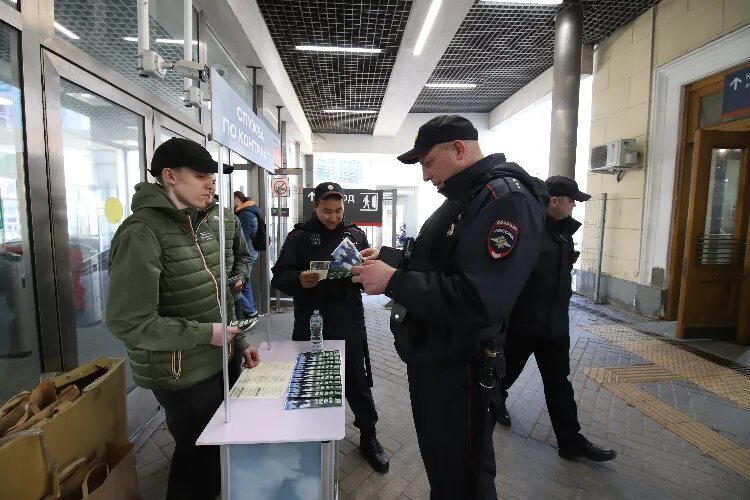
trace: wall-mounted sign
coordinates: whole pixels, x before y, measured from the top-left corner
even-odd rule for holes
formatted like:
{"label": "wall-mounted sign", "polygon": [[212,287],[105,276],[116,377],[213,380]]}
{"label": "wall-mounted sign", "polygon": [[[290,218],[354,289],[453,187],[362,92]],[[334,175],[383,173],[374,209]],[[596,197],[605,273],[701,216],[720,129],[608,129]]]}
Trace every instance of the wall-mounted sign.
{"label": "wall-mounted sign", "polygon": [[736,117],[750,112],[750,66],[726,75],[724,83],[722,106],[722,118],[724,119]]}
{"label": "wall-mounted sign", "polygon": [[[383,194],[382,190],[362,189],[345,189],[344,210],[344,216],[347,221],[364,226],[382,226],[382,206]],[[303,205],[303,218],[307,221],[313,214],[314,188],[305,188],[303,191],[304,200]]]}
{"label": "wall-mounted sign", "polygon": [[278,134],[269,128],[252,110],[251,106],[246,103],[212,67],[211,70],[211,101],[212,139],[238,154],[273,173],[274,165],[274,155],[275,149],[279,143]]}

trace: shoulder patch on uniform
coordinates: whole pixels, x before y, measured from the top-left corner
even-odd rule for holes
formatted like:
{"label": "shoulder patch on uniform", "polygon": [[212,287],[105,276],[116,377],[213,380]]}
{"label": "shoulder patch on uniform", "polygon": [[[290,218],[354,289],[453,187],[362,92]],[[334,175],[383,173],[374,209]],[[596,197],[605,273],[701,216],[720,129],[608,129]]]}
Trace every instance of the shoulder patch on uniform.
{"label": "shoulder patch on uniform", "polygon": [[514,249],[519,237],[519,229],[517,225],[510,221],[503,219],[501,220],[496,220],[490,228],[487,237],[487,249],[491,258],[498,260],[506,258]]}

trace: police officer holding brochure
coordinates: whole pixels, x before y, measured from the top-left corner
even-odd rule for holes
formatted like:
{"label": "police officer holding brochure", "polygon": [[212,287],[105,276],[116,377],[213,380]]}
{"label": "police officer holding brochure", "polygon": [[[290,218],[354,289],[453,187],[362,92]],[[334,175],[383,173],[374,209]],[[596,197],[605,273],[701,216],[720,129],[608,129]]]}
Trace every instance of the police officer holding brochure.
{"label": "police officer holding brochure", "polygon": [[328,340],[345,340],[345,396],[355,416],[354,424],[360,431],[360,451],[376,471],[383,473],[389,470],[389,458],[377,439],[375,427],[378,419],[371,390],[372,378],[369,368],[369,358],[361,288],[350,281],[351,274],[346,267],[335,267],[332,254],[338,249],[337,254],[358,253],[352,248],[339,247],[346,237],[359,252],[369,247],[365,233],[355,225],[344,221],[344,192],[339,184],[324,181],[314,189],[314,213],[308,221],[296,225],[286,238],[277,261],[272,270],[272,286],[294,298],[294,320],[293,341],[310,340],[310,319],[315,310],[319,310],[323,320],[323,337]]}
{"label": "police officer holding brochure", "polygon": [[397,157],[405,164],[421,163],[424,181],[430,181],[447,199],[423,225],[416,241],[407,241],[403,251],[387,248],[364,250],[365,264],[354,268],[354,282],[362,285],[367,294],[385,294],[394,300],[391,315],[391,327],[399,356],[407,365],[412,411],[421,453],[429,481],[432,499],[475,499],[496,498],[494,453],[491,438],[493,420],[489,412],[489,401],[496,361],[502,354],[502,327],[537,260],[548,198],[543,182],[530,176],[518,164],[506,162],[503,154],[484,155],[479,147],[477,130],[467,118],[443,114],[420,126],[413,149]]}

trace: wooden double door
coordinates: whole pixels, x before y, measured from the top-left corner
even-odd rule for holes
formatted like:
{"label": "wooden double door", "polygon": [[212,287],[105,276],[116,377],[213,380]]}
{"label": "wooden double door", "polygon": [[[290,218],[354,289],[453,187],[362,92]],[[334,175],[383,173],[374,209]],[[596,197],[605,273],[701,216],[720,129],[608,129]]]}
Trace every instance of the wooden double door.
{"label": "wooden double door", "polygon": [[722,338],[750,344],[750,252],[748,248],[748,236],[750,229],[750,131],[699,130],[695,133],[684,245],[684,254],[681,271],[679,305],[677,317],[677,336],[683,338]]}

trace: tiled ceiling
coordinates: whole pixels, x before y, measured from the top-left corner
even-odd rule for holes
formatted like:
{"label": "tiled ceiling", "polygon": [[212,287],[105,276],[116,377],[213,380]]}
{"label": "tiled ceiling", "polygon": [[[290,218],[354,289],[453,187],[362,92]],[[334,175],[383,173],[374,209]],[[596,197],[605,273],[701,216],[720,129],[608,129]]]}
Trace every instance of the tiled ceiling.
{"label": "tiled ceiling", "polygon": [[[377,118],[377,114],[326,114],[323,109],[379,110],[390,78],[412,2],[399,0],[258,0],[259,6],[313,131],[319,133],[372,133]],[[429,83],[466,82],[479,84],[474,90],[424,89],[412,107],[411,112],[489,112],[553,64],[554,18],[561,6],[550,6],[490,3],[476,0],[430,78]],[[598,43],[658,2],[658,0],[583,0],[584,18],[584,43]],[[295,45],[311,45],[376,48],[384,49],[380,54],[338,54],[297,51]],[[441,9],[450,9],[450,0],[445,0]]]}
{"label": "tiled ceiling", "polygon": [[[351,133],[368,134],[372,133],[378,114],[324,114],[323,109],[368,110],[379,110],[382,103],[410,11],[412,2],[404,0],[258,0],[259,6],[312,130],[318,133]],[[330,53],[299,51],[294,48],[298,45],[374,48],[383,49],[377,54]]]}
{"label": "tiled ceiling", "polygon": [[[477,87],[469,90],[424,88],[411,110],[413,112],[489,112],[553,65],[554,41],[554,18],[561,6],[506,4],[477,1],[470,10],[427,83],[476,83]],[[658,0],[584,0],[583,42],[587,44],[598,43],[660,1]]]}

